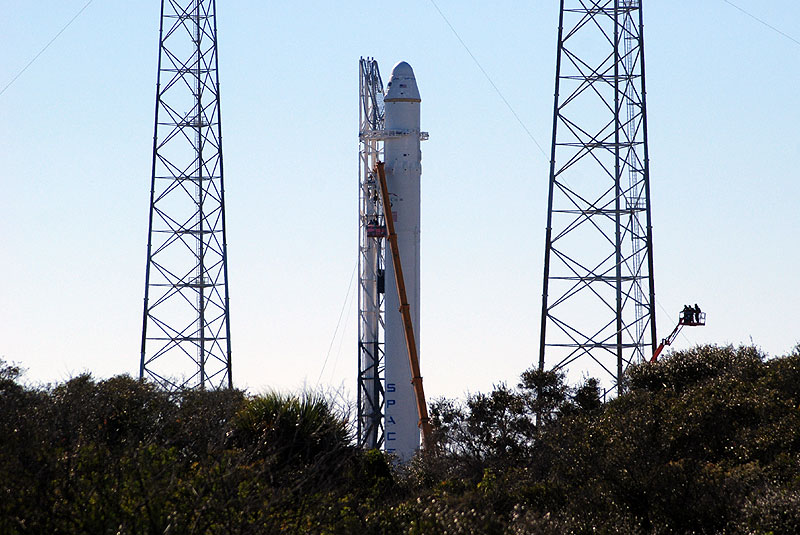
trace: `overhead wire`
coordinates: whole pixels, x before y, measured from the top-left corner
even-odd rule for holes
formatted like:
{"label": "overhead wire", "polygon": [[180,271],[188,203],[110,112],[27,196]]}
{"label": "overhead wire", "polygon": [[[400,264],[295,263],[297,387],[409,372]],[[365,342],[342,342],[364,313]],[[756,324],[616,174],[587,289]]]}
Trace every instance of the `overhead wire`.
{"label": "overhead wire", "polygon": [[17,73],[0,91],[0,96],[45,52],[67,28],[84,12],[93,1],[94,0],[88,0],[84,6],[70,19],[42,49]]}
{"label": "overhead wire", "polygon": [[[340,337],[338,350],[333,362],[333,366],[330,373],[332,379],[334,375],[338,364],[340,360],[342,350],[345,338],[345,334],[347,333],[347,327],[345,327],[342,332]],[[351,313],[355,299],[353,297],[356,292],[351,292],[349,295],[349,304],[347,307],[347,312],[344,317],[349,320],[351,317]],[[349,325],[349,323],[345,323],[345,325]]]}
{"label": "overhead wire", "polygon": [[457,39],[501,99],[523,129],[545,158],[547,159],[548,155],[536,139],[509,102],[475,56],[434,0],[430,0],[431,3]]}
{"label": "overhead wire", "polygon": [[762,19],[735,4],[729,0],[721,0],[725,3],[731,6],[747,16],[755,20],[761,24],[774,31],[784,37],[788,39],[798,45],[800,45],[800,40],[796,39],[790,35],[786,33]]}
{"label": "overhead wire", "polygon": [[350,299],[353,282],[358,266],[357,260],[352,272],[345,297],[330,344],[329,345],[323,364],[316,382],[315,389],[318,387],[327,364],[343,318],[345,309]]}

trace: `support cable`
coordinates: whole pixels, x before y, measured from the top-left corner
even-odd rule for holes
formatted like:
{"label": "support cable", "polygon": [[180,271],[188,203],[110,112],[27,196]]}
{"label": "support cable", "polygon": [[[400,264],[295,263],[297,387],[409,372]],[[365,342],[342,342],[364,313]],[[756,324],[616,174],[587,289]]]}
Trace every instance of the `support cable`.
{"label": "support cable", "polygon": [[88,0],[86,4],[68,21],[46,45],[16,74],[0,91],[0,96],[45,52],[67,28],[84,12],[93,1],[94,0]]}
{"label": "support cable", "polygon": [[800,40],[796,39],[760,18],[749,12],[739,6],[728,0],[721,0],[756,21],[786,38],[798,45],[800,45]]}
{"label": "support cable", "polygon": [[[331,380],[333,380],[336,370],[337,366],[340,361],[341,354],[345,338],[346,330],[344,330],[341,335],[339,339],[339,344],[335,358],[333,362],[333,366],[330,373]],[[352,317],[351,313],[353,308],[354,301],[357,300],[352,298],[356,292],[354,291],[350,294],[350,298],[344,318],[346,319],[345,325],[350,325],[349,321]]]}
{"label": "support cable", "polygon": [[535,138],[522,120],[486,71],[471,51],[464,41],[444,14],[434,0],[430,0],[431,3],[476,65],[483,74],[520,125],[545,158],[548,158],[547,154],[540,144]]}
{"label": "support cable", "polygon": [[342,319],[344,315],[345,308],[350,300],[351,291],[355,274],[358,266],[357,261],[352,272],[345,297],[330,344],[321,370],[315,385],[315,390],[319,385],[320,381],[330,356],[337,334],[338,334]]}

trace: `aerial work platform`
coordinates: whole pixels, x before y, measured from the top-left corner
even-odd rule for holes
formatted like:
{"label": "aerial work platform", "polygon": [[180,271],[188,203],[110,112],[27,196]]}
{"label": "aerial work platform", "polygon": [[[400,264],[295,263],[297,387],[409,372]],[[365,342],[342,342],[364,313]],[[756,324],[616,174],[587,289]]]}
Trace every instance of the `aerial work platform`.
{"label": "aerial work platform", "polygon": [[669,336],[663,340],[654,353],[650,361],[652,363],[656,362],[660,354],[666,346],[670,346],[674,341],[684,326],[694,327],[706,325],[706,313],[701,311],[697,304],[693,307],[686,305],[683,310],[679,313],[679,321],[675,328]]}

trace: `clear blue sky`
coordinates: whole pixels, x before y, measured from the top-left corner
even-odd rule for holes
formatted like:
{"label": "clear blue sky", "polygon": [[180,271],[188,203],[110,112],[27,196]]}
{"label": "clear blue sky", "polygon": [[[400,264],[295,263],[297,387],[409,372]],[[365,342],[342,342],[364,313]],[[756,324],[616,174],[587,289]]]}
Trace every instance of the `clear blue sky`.
{"label": "clear blue sky", "polygon": [[[357,62],[361,55],[375,55],[386,78],[395,62],[405,59],[414,67],[422,96],[422,126],[432,137],[423,146],[421,360],[429,397],[487,390],[498,381],[513,382],[537,357],[548,165],[543,157],[429,0],[398,2],[259,2],[239,0],[217,2],[227,200],[234,382],[255,392],[317,385],[347,393],[354,389],[356,363],[355,282],[346,302],[357,251]],[[0,97],[2,188],[0,199],[0,358],[23,365],[31,382],[54,382],[88,370],[101,377],[138,371],[157,54],[158,2],[94,1]],[[708,327],[686,331],[675,344],[679,349],[700,343],[754,343],[776,356],[798,344],[800,188],[796,161],[800,160],[799,44],[720,0],[681,3],[656,0],[645,2],[646,45],[655,265],[659,337],[667,336],[683,303],[698,302],[708,314]],[[435,0],[444,14],[538,142],[549,149],[558,2]],[[5,24],[0,37],[0,89],[8,83],[87,2],[80,0],[2,2]],[[800,5],[794,0],[734,0],[736,5],[800,40]],[[344,303],[344,318],[335,339],[334,331]]]}

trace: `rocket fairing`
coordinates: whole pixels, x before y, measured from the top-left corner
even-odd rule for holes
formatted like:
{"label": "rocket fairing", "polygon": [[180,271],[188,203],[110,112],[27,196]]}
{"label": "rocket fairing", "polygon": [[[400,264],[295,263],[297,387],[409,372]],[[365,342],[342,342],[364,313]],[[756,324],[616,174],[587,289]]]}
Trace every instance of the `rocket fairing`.
{"label": "rocket fairing", "polygon": [[[416,343],[419,352],[420,327],[420,198],[421,156],[420,145],[420,96],[413,70],[407,62],[399,62],[393,69],[384,95],[385,113],[385,130],[388,134],[384,141],[384,152],[387,186],[391,202],[391,216],[394,221]],[[405,341],[405,333],[397,296],[391,256],[386,256],[385,332],[385,449],[403,461],[410,459],[420,445],[420,430],[414,390],[411,382],[412,376]]]}

